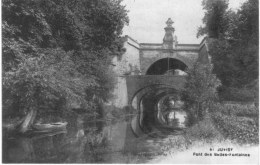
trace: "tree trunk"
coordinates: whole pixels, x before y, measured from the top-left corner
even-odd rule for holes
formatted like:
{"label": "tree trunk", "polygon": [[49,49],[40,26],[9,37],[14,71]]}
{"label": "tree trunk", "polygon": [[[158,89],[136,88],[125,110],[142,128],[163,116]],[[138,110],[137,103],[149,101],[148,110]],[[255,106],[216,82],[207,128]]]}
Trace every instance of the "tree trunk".
{"label": "tree trunk", "polygon": [[27,114],[24,119],[20,126],[18,128],[18,132],[23,133],[27,132],[31,127],[35,119],[37,112],[36,110],[32,109]]}

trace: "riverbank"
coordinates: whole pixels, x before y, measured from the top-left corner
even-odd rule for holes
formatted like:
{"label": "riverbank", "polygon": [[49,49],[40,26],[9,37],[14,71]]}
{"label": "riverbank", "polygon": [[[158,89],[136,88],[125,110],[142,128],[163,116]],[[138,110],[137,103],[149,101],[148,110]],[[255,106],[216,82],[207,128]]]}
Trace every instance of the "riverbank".
{"label": "riverbank", "polygon": [[157,151],[157,153],[153,153],[153,156],[150,160],[147,156],[147,160],[142,163],[164,163],[168,164],[175,163],[194,163],[198,164],[221,163],[232,163],[243,164],[248,163],[257,164],[259,160],[258,155],[258,144],[240,143],[234,139],[230,139],[230,138],[223,134],[222,130],[218,128],[218,127],[212,119],[211,115],[209,114],[201,121],[193,126],[187,129],[185,133],[180,135],[171,135],[166,138],[157,140],[150,140],[151,143]]}

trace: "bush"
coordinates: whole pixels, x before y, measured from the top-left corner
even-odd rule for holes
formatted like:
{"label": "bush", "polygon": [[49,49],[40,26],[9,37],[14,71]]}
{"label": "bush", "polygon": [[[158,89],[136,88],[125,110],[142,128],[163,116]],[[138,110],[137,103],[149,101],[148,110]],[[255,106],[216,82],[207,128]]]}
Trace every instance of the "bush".
{"label": "bush", "polygon": [[187,109],[195,109],[195,112],[198,119],[201,120],[203,119],[204,115],[210,104],[218,98],[217,89],[221,84],[221,83],[214,73],[213,75],[212,73],[213,65],[209,63],[205,64],[198,61],[197,61],[192,69],[189,69],[188,72],[187,81],[185,85],[185,91],[183,95],[183,100],[185,101],[185,105]]}
{"label": "bush", "polygon": [[228,116],[222,115],[219,113],[219,114],[214,116],[213,119],[217,126],[222,132],[226,137],[232,140],[235,140],[240,143],[259,144],[259,138],[258,136],[259,132],[258,127],[254,120],[245,117],[241,118],[237,118],[232,116]]}
{"label": "bush", "polygon": [[39,49],[38,53],[43,55],[37,57],[25,58],[20,61],[19,67],[15,70],[3,73],[3,82],[4,96],[8,95],[10,97],[4,97],[3,102],[4,110],[9,110],[12,104],[8,104],[9,102],[13,103],[18,101],[20,107],[16,110],[22,110],[27,111],[31,108],[39,109],[45,111],[51,109],[51,110],[63,107],[59,104],[67,104],[68,107],[71,102],[76,101],[82,103],[86,103],[85,99],[85,95],[84,91],[87,86],[93,85],[87,83],[87,78],[83,76],[75,70],[75,65],[70,59],[70,53],[66,53],[66,52],[59,49]]}
{"label": "bush", "polygon": [[211,115],[214,122],[218,129],[222,132],[225,137],[243,144],[257,144],[259,143],[259,139],[258,134],[259,136],[258,117],[258,109],[252,106],[238,105],[223,105],[219,104],[212,107],[213,111]]}
{"label": "bush", "polygon": [[233,88],[229,87],[231,88],[225,88],[221,90],[223,91],[219,92],[219,96],[221,100],[226,101],[234,101],[247,102],[254,101],[255,95],[253,91],[252,93],[252,89],[242,88]]}
{"label": "bush", "polygon": [[187,113],[187,116],[185,122],[186,122],[186,126],[188,127],[193,126],[196,122],[197,124],[197,119],[196,121],[197,118],[195,110],[192,108],[191,107]]}
{"label": "bush", "polygon": [[[50,110],[56,110],[62,113],[68,113],[64,110],[77,109],[86,110],[88,114],[95,115],[98,111],[99,103],[107,101],[111,97],[111,93],[114,85],[114,77],[111,72],[111,59],[116,56],[120,56],[123,52],[123,44],[121,36],[123,26],[128,23],[127,11],[121,4],[121,0],[75,1],[71,2],[66,0],[57,1],[47,0],[42,1],[28,0],[5,0],[2,5],[3,13],[3,78],[3,108],[5,116],[22,116],[31,111],[35,112],[31,116],[36,116],[36,111],[40,110],[46,112]],[[30,123],[33,123],[35,117],[31,118]]]}
{"label": "bush", "polygon": [[225,115],[233,115],[237,116],[254,117],[258,117],[259,111],[255,106],[246,105],[236,104],[216,104],[211,107],[211,111],[218,112],[220,112]]}

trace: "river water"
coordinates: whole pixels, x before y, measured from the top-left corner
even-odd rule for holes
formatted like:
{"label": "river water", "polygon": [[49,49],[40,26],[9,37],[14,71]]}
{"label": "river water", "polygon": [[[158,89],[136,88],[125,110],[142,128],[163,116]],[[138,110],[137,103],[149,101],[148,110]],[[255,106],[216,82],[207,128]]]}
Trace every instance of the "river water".
{"label": "river water", "polygon": [[[161,142],[165,139],[161,137],[150,137],[148,134],[141,137],[138,137],[134,134],[129,122],[123,121],[112,123],[103,123],[103,122],[92,124],[79,116],[75,119],[71,119],[67,127],[67,131],[63,132],[58,132],[47,135],[41,135],[30,137],[25,137],[17,136],[13,137],[7,136],[3,136],[3,162],[6,163],[145,163],[152,159],[156,156],[164,154],[162,149]],[[178,114],[183,118],[183,114]]]}

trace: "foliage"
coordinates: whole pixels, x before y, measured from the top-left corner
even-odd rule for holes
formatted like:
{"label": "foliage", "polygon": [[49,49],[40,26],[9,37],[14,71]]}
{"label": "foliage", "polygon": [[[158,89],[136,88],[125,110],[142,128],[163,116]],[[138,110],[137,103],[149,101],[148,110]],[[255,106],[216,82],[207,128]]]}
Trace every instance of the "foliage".
{"label": "foliage", "polygon": [[220,91],[219,96],[221,99],[222,100],[229,101],[233,101],[248,102],[252,102],[256,96],[255,97],[255,92],[258,92],[258,90],[254,90],[245,88],[236,88],[228,87],[230,88],[226,88],[222,89],[224,88],[220,89],[224,91]]}
{"label": "foliage", "polygon": [[205,15],[203,18],[203,23],[206,25],[203,27],[201,26],[199,27],[197,36],[201,36],[205,34],[208,34],[209,37],[218,37],[225,32],[226,24],[225,13],[228,7],[228,0],[203,0],[202,3],[203,9],[206,10]]}
{"label": "foliage", "polygon": [[237,104],[233,105],[223,104],[217,104],[213,106],[212,107],[212,112],[211,116],[219,130],[228,138],[236,141],[243,144],[245,143],[254,144],[258,144],[259,142],[259,129],[258,124],[259,124],[258,120],[259,112],[258,108],[257,108],[253,106]]}
{"label": "foliage", "polygon": [[258,5],[258,0],[248,0],[244,3],[242,5],[238,11],[234,11],[228,8],[228,2],[225,0],[204,0],[202,5],[206,11],[203,19],[204,27],[200,27],[198,31],[198,36],[207,35],[213,38],[209,45],[209,53],[212,58],[212,62],[215,66],[213,71],[221,81],[223,85],[223,88],[221,88],[221,92],[230,93],[229,89],[237,88],[238,89],[243,88],[252,82],[258,80],[258,53],[259,37],[258,26],[259,22]]}
{"label": "foliage", "polygon": [[217,89],[221,84],[221,83],[212,72],[213,67],[210,63],[206,64],[203,64],[199,62],[196,62],[193,68],[189,70],[188,71],[187,83],[185,85],[185,92],[184,97],[185,103],[188,108],[192,110],[192,109],[196,111],[195,114],[201,119],[203,115],[203,112],[208,108],[209,104],[217,98]]}
{"label": "foliage", "polygon": [[123,54],[121,36],[123,26],[128,23],[127,12],[121,4],[121,0],[96,0],[98,1],[86,0],[82,1],[76,0],[45,0],[41,1],[35,0],[23,0],[19,1],[11,0],[4,0],[2,5],[3,15],[3,22],[2,26],[3,34],[3,91],[4,99],[3,103],[4,109],[8,111],[11,109],[27,112],[28,108],[45,106],[45,109],[51,108],[54,109],[62,102],[68,105],[82,105],[82,107],[93,111],[98,104],[107,100],[110,96],[110,92],[113,87],[113,75],[109,70],[112,56]]}
{"label": "foliage", "polygon": [[197,141],[205,143],[206,142],[212,142],[215,140],[222,140],[223,138],[221,134],[216,128],[212,119],[210,116],[211,115],[207,115],[202,121],[200,121],[196,124],[191,127],[188,128],[188,130],[186,130],[186,137],[190,139],[188,140],[193,143]]}
{"label": "foliage", "polygon": [[214,106],[210,107],[213,109],[211,110],[212,112],[216,111],[222,113],[224,115],[238,116],[251,117],[258,117],[259,112],[258,108],[254,107],[255,106],[244,104],[246,105],[238,104],[214,104]]}
{"label": "foliage", "polygon": [[19,97],[19,106],[23,107],[25,110],[31,108],[40,108],[41,105],[48,105],[54,100],[66,99],[69,101],[67,103],[75,101],[80,101],[83,103],[85,102],[84,97],[84,91],[88,86],[92,86],[95,82],[87,79],[75,70],[75,64],[71,61],[69,56],[70,54],[58,49],[54,50],[53,49],[49,50],[43,50],[43,56],[37,57],[23,58],[22,61],[19,61],[18,69],[12,71],[4,72],[3,77],[3,84],[4,92],[10,92],[9,94],[10,98],[4,98],[4,101],[7,101],[13,97]]}
{"label": "foliage", "polygon": [[259,142],[259,111],[256,107],[251,105],[231,104],[215,104],[217,105],[212,106],[212,115],[211,115],[216,125],[223,134],[228,138],[236,141],[243,144],[247,143],[250,144],[258,144]]}
{"label": "foliage", "polygon": [[238,118],[227,116],[223,116],[219,114],[214,116],[214,120],[218,127],[223,133],[225,136],[232,140],[236,140],[238,142],[243,144],[247,143],[252,144],[257,144],[259,143],[259,139],[258,135],[259,133],[258,128],[256,124],[253,120],[251,120],[248,118]]}
{"label": "foliage", "polygon": [[254,45],[250,45],[240,44],[235,45],[224,39],[215,39],[210,41],[209,48],[209,53],[212,58],[212,62],[215,66],[213,72],[217,74],[218,78],[223,82],[224,87],[231,87],[240,88],[245,86],[258,79],[258,56],[257,58],[258,52],[258,46]]}

